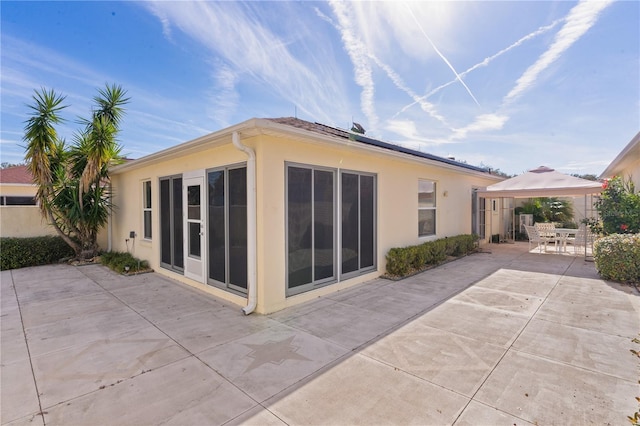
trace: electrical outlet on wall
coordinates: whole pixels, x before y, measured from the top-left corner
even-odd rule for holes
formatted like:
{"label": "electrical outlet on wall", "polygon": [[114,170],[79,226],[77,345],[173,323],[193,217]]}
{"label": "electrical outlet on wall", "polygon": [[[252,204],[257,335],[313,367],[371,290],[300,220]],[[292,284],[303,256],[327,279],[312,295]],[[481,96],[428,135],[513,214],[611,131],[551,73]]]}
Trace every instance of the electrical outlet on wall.
{"label": "electrical outlet on wall", "polygon": [[136,238],[136,234],[135,231],[130,231],[129,236],[129,238]]}

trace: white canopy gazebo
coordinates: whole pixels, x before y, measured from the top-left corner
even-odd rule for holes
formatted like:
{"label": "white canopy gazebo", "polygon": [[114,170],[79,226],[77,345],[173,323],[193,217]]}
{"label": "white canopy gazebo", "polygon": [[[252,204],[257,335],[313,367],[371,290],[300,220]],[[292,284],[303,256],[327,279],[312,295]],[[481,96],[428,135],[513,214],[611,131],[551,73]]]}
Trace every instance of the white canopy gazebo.
{"label": "white canopy gazebo", "polygon": [[[550,197],[572,197],[585,195],[585,213],[587,209],[588,196],[598,195],[602,190],[602,184],[596,181],[592,181],[564,174],[544,166],[540,166],[523,174],[489,186],[482,190],[477,190],[477,195],[486,199],[490,199]],[[510,212],[512,226],[510,231],[513,235],[504,235],[515,240],[515,212],[512,206]],[[493,229],[491,224],[489,229]],[[492,220],[490,215],[488,219]]]}

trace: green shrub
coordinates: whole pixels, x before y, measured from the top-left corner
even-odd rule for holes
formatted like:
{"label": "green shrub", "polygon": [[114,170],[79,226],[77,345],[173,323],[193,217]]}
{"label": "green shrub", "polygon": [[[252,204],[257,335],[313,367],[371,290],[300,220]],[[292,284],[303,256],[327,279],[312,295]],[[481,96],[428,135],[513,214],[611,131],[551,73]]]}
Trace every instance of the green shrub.
{"label": "green shrub", "polygon": [[32,266],[55,263],[65,258],[74,256],[74,252],[59,236],[44,236],[42,237],[20,238],[0,238],[0,270],[14,269]]}
{"label": "green shrub", "polygon": [[105,252],[100,257],[100,263],[119,273],[134,273],[146,270],[149,266],[147,261],[141,260],[136,258],[128,252]]}
{"label": "green shrub", "polygon": [[601,277],[608,280],[623,282],[640,282],[640,234],[613,234],[596,240],[594,244],[594,259],[597,270]]}
{"label": "green shrub", "polygon": [[445,238],[426,242],[419,245],[400,248],[394,248],[390,249],[386,256],[387,264],[387,275],[402,277],[431,265],[436,265],[446,260],[448,256],[461,256],[466,254],[475,250],[478,237],[474,235],[457,235],[459,236]]}

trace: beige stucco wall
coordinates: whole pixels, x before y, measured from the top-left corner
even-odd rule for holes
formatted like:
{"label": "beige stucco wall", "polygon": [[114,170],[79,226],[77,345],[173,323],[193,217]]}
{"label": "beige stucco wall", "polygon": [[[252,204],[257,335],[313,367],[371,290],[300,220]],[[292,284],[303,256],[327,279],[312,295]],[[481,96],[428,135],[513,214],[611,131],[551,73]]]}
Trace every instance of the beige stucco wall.
{"label": "beige stucco wall", "polygon": [[[268,313],[380,276],[385,270],[385,256],[390,248],[415,244],[432,239],[471,232],[471,196],[473,187],[484,187],[496,181],[471,174],[466,174],[422,164],[415,160],[402,160],[383,154],[367,152],[349,143],[335,145],[264,135],[241,139],[244,144],[256,150],[257,204],[257,256],[258,312]],[[377,174],[377,270],[340,283],[336,283],[291,297],[286,298],[285,166],[287,162]],[[118,208],[113,221],[113,250],[127,250],[125,241],[131,230],[142,236],[142,182],[149,179],[152,183],[153,205],[153,241],[145,241],[140,237],[127,245],[136,257],[148,260],[154,269],[163,274],[176,278],[240,305],[246,304],[246,299],[214,287],[198,283],[159,267],[159,178],[194,170],[218,167],[246,161],[246,155],[233,147],[229,136],[229,144],[178,157],[113,176],[115,199]],[[418,211],[417,192],[419,178],[437,181],[437,200],[436,237],[418,238]]]}
{"label": "beige stucco wall", "polygon": [[[0,236],[5,237],[32,237],[50,235],[56,235],[55,230],[44,221],[37,206],[0,206]],[[5,196],[34,196],[36,193],[36,186],[25,184],[0,184],[0,195]]]}

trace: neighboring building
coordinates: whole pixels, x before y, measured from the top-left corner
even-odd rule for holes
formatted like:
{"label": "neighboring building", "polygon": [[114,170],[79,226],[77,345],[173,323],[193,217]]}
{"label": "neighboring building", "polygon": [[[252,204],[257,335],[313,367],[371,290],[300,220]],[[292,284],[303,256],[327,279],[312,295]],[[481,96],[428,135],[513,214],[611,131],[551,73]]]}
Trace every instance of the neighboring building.
{"label": "neighboring building", "polygon": [[389,249],[458,234],[482,233],[485,221],[474,191],[504,179],[480,168],[386,143],[355,133],[293,118],[253,119],[113,168],[111,174],[116,208],[109,229],[110,248],[119,251],[129,250],[138,258],[147,260],[156,271],[202,289],[244,307],[244,312],[270,313],[380,276],[385,270],[385,256]]}
{"label": "neighboring building", "polygon": [[611,178],[615,176],[619,176],[626,180],[630,180],[635,184],[636,191],[640,191],[640,132],[638,132],[627,145],[600,175],[601,179]]}
{"label": "neighboring building", "polygon": [[55,230],[44,221],[34,198],[38,188],[33,183],[31,174],[25,165],[4,168],[0,170],[0,237],[29,237],[49,235],[55,235]]}

